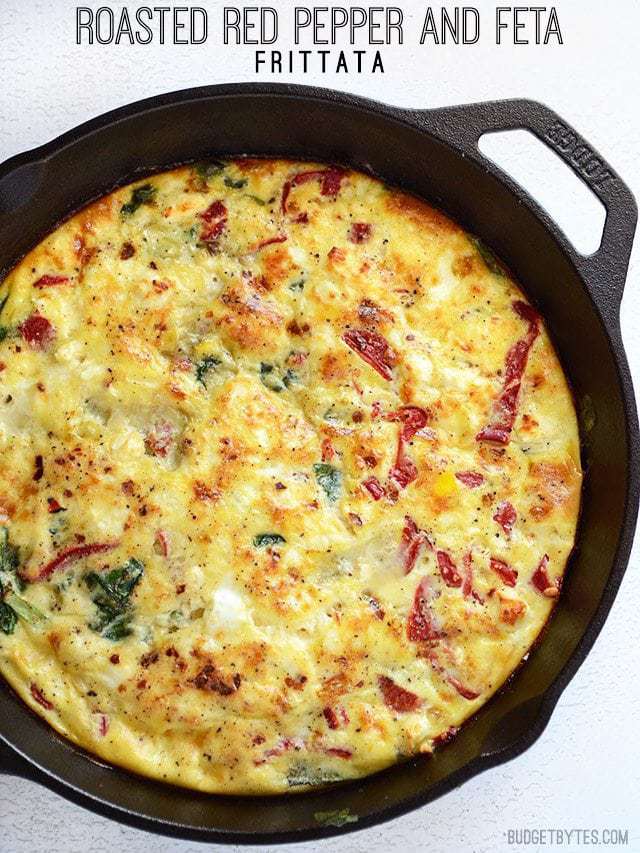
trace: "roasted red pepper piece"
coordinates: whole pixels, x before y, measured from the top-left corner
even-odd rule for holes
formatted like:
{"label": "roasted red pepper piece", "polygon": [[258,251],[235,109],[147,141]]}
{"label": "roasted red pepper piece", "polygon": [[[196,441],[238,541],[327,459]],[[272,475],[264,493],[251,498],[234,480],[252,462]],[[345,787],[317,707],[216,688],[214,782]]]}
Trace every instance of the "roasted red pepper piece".
{"label": "roasted red pepper piece", "polygon": [[422,703],[419,697],[414,693],[403,688],[398,685],[389,677],[380,675],[378,678],[378,684],[382,693],[385,704],[392,709],[400,713],[404,713],[414,711],[420,707]]}
{"label": "roasted red pepper piece", "polygon": [[253,251],[258,251],[261,249],[273,244],[278,244],[287,241],[288,237],[284,234],[279,234],[273,237],[269,238],[262,241],[257,244]]}
{"label": "roasted red pepper piece", "polygon": [[35,700],[40,705],[47,710],[53,710],[54,706],[44,695],[35,683],[31,683],[30,688],[31,694]]}
{"label": "roasted red pepper piece", "polygon": [[405,516],[405,522],[402,533],[400,545],[400,552],[405,574],[409,574],[414,567],[420,551],[423,545],[428,544],[426,533],[418,528],[414,520],[409,516]]}
{"label": "roasted red pepper piece", "polygon": [[532,583],[537,590],[547,597],[554,598],[559,595],[560,587],[560,581],[554,582],[550,579],[547,572],[549,557],[545,554],[538,565],[532,577]]}
{"label": "roasted red pepper piece", "polygon": [[427,656],[434,670],[439,673],[446,682],[451,686],[464,698],[468,700],[476,699],[480,695],[479,692],[465,686],[453,673],[440,663],[435,651],[432,650]]}
{"label": "roasted red pepper piece", "polygon": [[338,729],[340,724],[337,716],[334,710],[328,706],[323,709],[323,715],[330,729]]}
{"label": "roasted red pepper piece", "polygon": [[507,586],[514,587],[516,584],[518,572],[502,560],[494,557],[490,557],[490,566],[491,570],[498,574]]}
{"label": "roasted red pepper piece", "polygon": [[389,477],[401,488],[405,488],[417,478],[418,471],[416,465],[409,457],[405,455],[404,444],[400,441],[396,461],[389,473]]}
{"label": "roasted red pepper piece", "polygon": [[418,431],[426,426],[431,416],[431,411],[415,406],[405,406],[385,416],[387,420],[398,421],[402,423],[398,439],[398,446],[395,463],[389,473],[389,477],[396,482],[400,488],[404,488],[416,479],[418,473],[415,464],[406,454],[406,446]]}
{"label": "roasted red pepper piece", "polygon": [[46,287],[60,285],[69,282],[69,278],[67,276],[55,275],[43,275],[33,283],[33,286],[40,289]]}
{"label": "roasted red pepper piece", "polygon": [[507,538],[511,538],[511,533],[517,519],[517,514],[515,509],[511,503],[507,501],[503,501],[498,506],[496,512],[493,516],[493,520],[497,522],[503,530]]}
{"label": "roasted red pepper piece", "polygon": [[455,564],[448,553],[438,549],[436,556],[437,563],[442,579],[448,587],[458,587],[462,586],[463,579],[459,573]]}
{"label": "roasted red pepper piece", "polygon": [[450,674],[446,674],[445,677],[448,683],[464,698],[470,701],[476,699],[480,695],[479,692],[472,690],[464,685],[454,676]]}
{"label": "roasted red pepper piece", "polygon": [[56,335],[54,328],[48,319],[36,312],[32,314],[20,324],[19,330],[22,337],[33,349],[42,350],[46,349],[53,341]]}
{"label": "roasted red pepper piece", "polygon": [[514,311],[529,324],[527,334],[513,345],[507,353],[505,364],[505,375],[502,392],[494,403],[490,423],[477,434],[476,441],[486,441],[504,445],[508,444],[516,417],[518,396],[520,391],[521,383],[530,351],[539,333],[540,317],[533,307],[519,300],[512,305]]}
{"label": "roasted red pepper piece", "polygon": [[324,750],[327,754],[344,759],[348,759],[352,758],[353,754],[351,750],[343,748],[333,747],[328,747]]}
{"label": "roasted red pepper piece", "polygon": [[385,494],[385,489],[374,475],[362,482],[363,487],[368,491],[372,498],[376,501],[381,499]]}
{"label": "roasted red pepper piece", "polygon": [[377,332],[366,329],[349,329],[343,336],[344,342],[385,379],[390,381],[393,377],[392,370],[396,362],[396,356],[386,340]]}
{"label": "roasted red pepper piece", "polygon": [[96,543],[73,546],[60,551],[50,562],[40,567],[36,576],[28,579],[37,581],[49,578],[53,572],[85,557],[100,553],[104,553],[114,549],[118,546],[119,542],[111,542],[109,543]]}
{"label": "roasted red pepper piece", "polygon": [[400,433],[400,439],[404,442],[410,441],[419,430],[424,428],[428,423],[431,417],[431,411],[417,406],[404,406],[399,409],[386,415],[386,420],[395,421],[400,421],[402,425]]}
{"label": "roasted red pepper piece", "polygon": [[484,477],[481,473],[472,471],[468,471],[464,472],[457,472],[454,477],[470,489],[476,488],[483,484],[484,480]]}
{"label": "roasted red pepper piece", "polygon": [[321,194],[325,196],[337,196],[340,190],[342,181],[346,175],[345,171],[336,167],[331,167],[325,170],[312,170],[295,174],[293,177],[286,181],[283,187],[281,201],[281,210],[284,215],[287,211],[287,202],[292,188],[314,180],[319,180]]}
{"label": "roasted red pepper piece", "polygon": [[407,628],[407,638],[413,642],[420,642],[440,639],[444,635],[430,606],[434,593],[429,578],[425,576],[417,586],[412,607],[408,617]]}
{"label": "roasted red pepper piece", "polygon": [[199,218],[203,220],[204,224],[201,231],[200,236],[201,241],[205,243],[210,250],[214,249],[220,236],[226,227],[227,219],[227,209],[223,202],[218,200],[213,202],[206,210],[199,214]]}

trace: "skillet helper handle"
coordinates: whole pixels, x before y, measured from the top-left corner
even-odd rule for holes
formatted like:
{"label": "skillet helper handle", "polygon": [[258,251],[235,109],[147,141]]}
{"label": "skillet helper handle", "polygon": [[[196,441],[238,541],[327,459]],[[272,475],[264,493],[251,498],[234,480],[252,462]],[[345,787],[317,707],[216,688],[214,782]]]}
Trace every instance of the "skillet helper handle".
{"label": "skillet helper handle", "polygon": [[606,218],[600,247],[594,254],[584,256],[567,243],[570,258],[580,272],[598,306],[613,319],[617,321],[638,216],[637,207],[633,194],[617,173],[591,145],[561,117],[541,103],[525,99],[518,99],[475,104],[432,111],[436,134],[462,147],[466,155],[486,166],[487,160],[478,148],[479,139],[486,133],[513,130],[528,130],[565,162],[599,199],[606,209]]}

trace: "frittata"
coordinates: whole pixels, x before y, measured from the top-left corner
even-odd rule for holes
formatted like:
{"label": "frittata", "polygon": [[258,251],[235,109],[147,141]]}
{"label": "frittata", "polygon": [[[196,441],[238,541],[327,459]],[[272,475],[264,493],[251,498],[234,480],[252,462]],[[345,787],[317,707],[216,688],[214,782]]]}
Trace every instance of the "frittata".
{"label": "frittata", "polygon": [[238,159],[181,167],[119,189],[74,215],[32,250],[0,285],[0,671],[26,703],[64,736],[101,758],[144,775],[202,791],[247,794],[289,791],[363,776],[443,742],[499,688],[527,654],[552,610],[575,537],[582,477],[576,416],[566,379],[540,317],[506,270],[480,242],[423,201],[363,174],[336,166],[263,159]]}

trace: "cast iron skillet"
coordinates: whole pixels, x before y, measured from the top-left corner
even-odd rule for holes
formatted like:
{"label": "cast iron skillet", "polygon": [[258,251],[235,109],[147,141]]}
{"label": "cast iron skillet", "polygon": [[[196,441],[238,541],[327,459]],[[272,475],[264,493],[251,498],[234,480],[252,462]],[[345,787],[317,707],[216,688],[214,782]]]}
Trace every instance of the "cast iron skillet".
{"label": "cast iron skillet", "polygon": [[[221,842],[278,843],[319,837],[370,826],[425,804],[484,769],[513,758],[531,745],[543,730],[560,695],[594,643],[614,599],[629,557],[639,497],[638,453],[640,446],[632,384],[621,340],[618,314],[637,217],[633,196],[618,176],[576,132],[543,105],[522,99],[423,111],[398,109],[347,95],[304,87],[273,85],[232,85],[189,90],[145,100],[96,119],[38,149],[13,158],[0,167],[0,273],[5,272],[64,216],[116,186],[145,173],[204,156],[246,153],[295,157],[349,164],[423,196],[487,242],[512,269],[543,314],[574,389],[580,413],[587,476],[577,545],[557,609],[541,641],[505,689],[433,757],[412,760],[366,779],[315,793],[249,799],[198,794],[141,778],[92,759],[53,732],[4,685],[0,686],[0,735],[2,770],[36,780],[82,805],[138,827],[182,837]],[[478,152],[477,141],[484,132],[525,127],[550,146],[595,192],[608,210],[601,248],[590,257],[581,257],[533,200]],[[359,821],[340,828],[319,826],[315,813],[347,808]]]}

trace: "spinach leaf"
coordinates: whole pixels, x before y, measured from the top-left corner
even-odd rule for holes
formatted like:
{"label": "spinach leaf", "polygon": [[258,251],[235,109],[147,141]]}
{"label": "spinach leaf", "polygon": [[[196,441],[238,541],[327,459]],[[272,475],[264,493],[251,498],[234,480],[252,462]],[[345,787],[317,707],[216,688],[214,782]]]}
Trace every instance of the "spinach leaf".
{"label": "spinach leaf", "polygon": [[471,241],[480,255],[486,266],[493,274],[500,277],[504,277],[504,272],[502,267],[491,249],[478,238],[472,236]]}
{"label": "spinach leaf", "polygon": [[101,573],[91,572],[84,577],[87,584],[94,594],[92,599],[98,610],[97,619],[88,626],[108,639],[118,640],[132,634],[131,624],[133,609],[130,599],[134,589],[144,573],[144,566],[138,559],[130,558],[123,566]]}
{"label": "spinach leaf", "polygon": [[17,570],[19,563],[19,557],[18,548],[10,543],[9,538],[8,527],[0,527],[0,572],[13,573]]}
{"label": "spinach leaf", "polygon": [[270,363],[261,362],[260,367],[260,379],[265,386],[278,394],[298,381],[298,377],[295,371],[289,368],[283,373],[278,376],[278,371],[274,365]]}
{"label": "spinach leaf", "polygon": [[14,609],[10,605],[3,601],[0,601],[0,631],[7,635],[11,634],[14,632],[17,621],[17,615]]}
{"label": "spinach leaf", "polygon": [[6,602],[15,612],[20,618],[33,625],[39,625],[45,622],[47,618],[40,610],[30,603],[16,594],[12,593],[7,598]]}
{"label": "spinach leaf", "polygon": [[8,527],[0,527],[0,594],[4,588],[20,591],[24,589],[24,582],[17,572],[19,565],[19,552],[18,548],[10,543],[9,537]]}
{"label": "spinach leaf", "polygon": [[195,164],[194,169],[195,172],[198,177],[205,182],[207,182],[209,178],[221,173],[226,167],[222,161],[214,160],[209,161],[203,161]]}
{"label": "spinach leaf", "polygon": [[286,539],[279,533],[261,533],[254,536],[253,541],[253,545],[257,548],[268,547],[282,543],[286,543]]}
{"label": "spinach leaf", "polygon": [[205,389],[207,388],[205,380],[206,373],[213,369],[215,373],[215,368],[221,365],[222,361],[218,356],[208,355],[196,364],[196,380],[202,384]]}
{"label": "spinach leaf", "polygon": [[314,786],[326,784],[332,782],[340,781],[344,778],[339,774],[332,770],[311,767],[303,762],[299,762],[292,765],[289,770],[287,776],[287,782],[290,787],[314,785]]}
{"label": "spinach leaf", "polygon": [[45,614],[15,593],[25,588],[25,584],[18,573],[19,563],[19,549],[10,543],[8,529],[0,526],[0,597],[4,596],[5,600],[0,602],[0,629],[6,634],[13,633],[18,617],[34,625],[46,620]]}
{"label": "spinach leaf", "polygon": [[301,291],[304,289],[305,281],[303,278],[301,278],[289,284],[288,286],[291,291]]}
{"label": "spinach leaf", "polygon": [[264,206],[268,203],[257,195],[249,194],[247,194],[247,197],[251,199],[257,204],[261,206]]}
{"label": "spinach leaf", "polygon": [[328,463],[317,463],[312,466],[318,483],[325,493],[329,501],[334,502],[338,500],[340,496],[342,483],[342,476],[340,471]]}
{"label": "spinach leaf", "polygon": [[133,215],[141,205],[150,203],[154,198],[158,189],[151,184],[145,184],[135,188],[132,192],[130,200],[121,207],[121,215],[126,216]]}
{"label": "spinach leaf", "polygon": [[358,821],[358,816],[351,814],[349,808],[337,810],[314,812],[314,818],[321,826],[328,826],[341,827],[349,823],[354,823]]}
{"label": "spinach leaf", "polygon": [[235,180],[230,177],[224,177],[224,183],[228,188],[237,189],[242,189],[248,184],[248,180],[246,178],[242,178]]}

